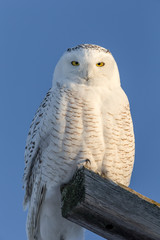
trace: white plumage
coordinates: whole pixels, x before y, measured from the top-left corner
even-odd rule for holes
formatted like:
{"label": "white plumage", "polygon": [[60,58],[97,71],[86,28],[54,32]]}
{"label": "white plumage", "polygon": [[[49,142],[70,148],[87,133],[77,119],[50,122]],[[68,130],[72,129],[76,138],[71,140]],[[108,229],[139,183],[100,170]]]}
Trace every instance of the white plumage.
{"label": "white plumage", "polygon": [[24,175],[24,183],[26,191],[24,202],[24,206],[29,205],[27,224],[28,240],[84,240],[82,228],[62,218],[60,206],[61,205],[60,186],[70,180],[76,170],[78,163],[82,160],[89,159],[88,168],[114,181],[129,186],[134,160],[134,137],[133,128],[128,99],[121,87],[117,64],[109,51],[96,45],[84,44],[67,50],[57,64],[54,74],[52,87],[41,104],[32,122],[28,136],[26,145],[25,156],[26,165]]}

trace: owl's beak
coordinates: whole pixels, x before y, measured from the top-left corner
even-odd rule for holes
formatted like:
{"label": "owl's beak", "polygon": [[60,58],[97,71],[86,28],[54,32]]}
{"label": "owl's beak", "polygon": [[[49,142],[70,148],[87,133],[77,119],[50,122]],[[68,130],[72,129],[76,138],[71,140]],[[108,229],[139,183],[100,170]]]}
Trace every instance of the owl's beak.
{"label": "owl's beak", "polygon": [[89,77],[90,79],[89,74],[88,70],[86,70],[84,75],[84,79],[87,81],[89,81]]}
{"label": "owl's beak", "polygon": [[83,77],[87,82],[91,79],[92,79],[93,74],[92,70],[93,72],[92,67],[92,65],[91,67],[89,63],[88,65],[86,65],[85,69],[83,71]]}

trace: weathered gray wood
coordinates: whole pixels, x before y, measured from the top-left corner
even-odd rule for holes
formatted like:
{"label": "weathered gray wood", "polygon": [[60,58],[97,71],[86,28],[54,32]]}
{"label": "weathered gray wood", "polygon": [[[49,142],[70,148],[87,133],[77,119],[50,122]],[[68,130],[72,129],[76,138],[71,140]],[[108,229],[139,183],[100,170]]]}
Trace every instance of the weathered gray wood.
{"label": "weathered gray wood", "polygon": [[83,167],[82,169],[78,170],[69,184],[62,189],[62,215],[69,220],[109,240],[160,240],[160,204],[156,203],[156,202],[145,197],[131,189],[117,184],[94,173]]}

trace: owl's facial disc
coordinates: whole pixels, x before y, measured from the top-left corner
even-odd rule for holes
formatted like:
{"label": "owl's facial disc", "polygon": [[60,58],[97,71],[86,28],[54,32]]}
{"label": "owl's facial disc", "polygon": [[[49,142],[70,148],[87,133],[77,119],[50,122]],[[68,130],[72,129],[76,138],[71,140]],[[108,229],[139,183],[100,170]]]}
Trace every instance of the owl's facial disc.
{"label": "owl's facial disc", "polygon": [[76,84],[81,84],[89,86],[105,86],[110,88],[113,86],[119,86],[120,84],[118,68],[114,59],[110,53],[106,51],[100,51],[93,49],[86,49],[80,48],[80,49],[67,52],[64,53],[64,54],[59,61],[57,65],[54,74],[54,76],[53,85],[55,81],[65,85]]}
{"label": "owl's facial disc", "polygon": [[102,74],[103,76],[105,72],[105,69],[102,70],[102,68],[106,67],[107,65],[105,67],[105,62],[107,62],[105,58],[107,54],[108,53],[104,53],[104,52],[96,56],[94,55],[92,51],[86,51],[82,50],[75,53],[70,54],[72,58],[71,61],[69,60],[71,59],[67,59],[68,63],[70,61],[71,65],[70,72],[73,76],[75,80],[77,79],[79,83],[81,78],[82,82],[83,82],[83,80],[87,81],[92,80],[96,77],[96,74],[98,78],[102,78]]}
{"label": "owl's facial disc", "polygon": [[[89,76],[88,71],[86,68],[85,75],[83,78],[87,81],[89,80]],[[81,64],[77,61],[71,61],[71,64],[76,67],[80,65]],[[99,62],[95,64],[97,65],[96,66],[98,67],[102,67],[106,64],[103,62]]]}

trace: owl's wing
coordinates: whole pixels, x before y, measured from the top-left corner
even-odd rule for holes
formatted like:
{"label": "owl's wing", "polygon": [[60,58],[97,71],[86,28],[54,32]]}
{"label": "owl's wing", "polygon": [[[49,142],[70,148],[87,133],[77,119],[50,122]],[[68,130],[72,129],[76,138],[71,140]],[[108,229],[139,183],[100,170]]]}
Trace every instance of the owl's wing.
{"label": "owl's wing", "polygon": [[[105,139],[106,151],[104,161],[102,167],[102,173],[104,170],[105,175],[115,181],[122,184],[127,186],[129,185],[134,163],[135,145],[133,126],[128,99],[126,99],[126,102],[123,107],[121,107],[120,111],[117,112],[117,114],[112,114],[111,112],[107,112],[107,116],[105,124],[105,132],[106,136]],[[106,170],[109,169],[109,171]]]}
{"label": "owl's wing", "polygon": [[49,110],[50,100],[51,90],[49,90],[41,104],[37,111],[33,120],[32,121],[29,131],[26,143],[25,152],[25,166],[23,179],[24,181],[24,186],[26,190],[25,200],[24,201],[24,205],[26,205],[30,197],[31,197],[33,184],[37,173],[39,173],[38,170],[39,166],[41,162],[40,155],[41,157],[41,142],[44,140],[49,128],[48,126],[49,118],[50,113],[49,115],[50,108]]}
{"label": "owl's wing", "polygon": [[50,105],[52,94],[51,90],[49,90],[37,111],[33,120],[31,124],[26,143],[25,152],[25,166],[23,178],[25,191],[24,204],[25,208],[29,201],[29,205],[28,222],[28,231],[31,236],[33,235],[33,231],[36,227],[37,223],[39,210],[45,193],[45,185],[42,180],[41,167],[42,162],[41,153],[41,148],[49,130],[50,112]]}

